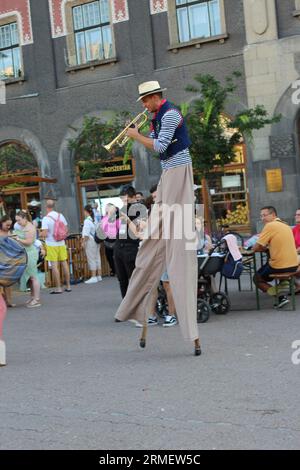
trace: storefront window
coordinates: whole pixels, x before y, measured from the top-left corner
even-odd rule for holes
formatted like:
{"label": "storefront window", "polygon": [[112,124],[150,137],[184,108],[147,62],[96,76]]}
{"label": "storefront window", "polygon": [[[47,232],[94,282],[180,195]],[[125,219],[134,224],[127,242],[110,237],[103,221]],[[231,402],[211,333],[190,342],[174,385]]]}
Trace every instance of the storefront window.
{"label": "storefront window", "polygon": [[[17,143],[8,143],[0,147],[0,184],[7,212],[13,220],[17,212],[22,209],[30,211],[34,219],[40,211],[40,205],[39,184],[38,180],[39,174],[36,160],[29,150],[22,145]],[[29,203],[33,203],[32,207]]]}
{"label": "storefront window", "polygon": [[210,175],[208,179],[208,184],[210,199],[215,220],[219,228],[222,226],[227,226],[233,229],[240,230],[247,229],[249,225],[249,212],[247,182],[245,160],[245,146],[241,143],[235,147],[235,157],[231,164],[226,165],[224,168],[216,168]]}
{"label": "storefront window", "polygon": [[[111,203],[120,208],[124,205],[119,195],[122,187],[126,184],[132,184],[135,177],[135,164],[134,160],[130,159],[124,164],[122,159],[115,159],[104,163],[102,162],[93,162],[93,179],[90,178],[90,173],[85,172],[84,162],[80,162],[77,166],[77,178],[80,198],[81,220],[83,220],[83,209],[85,205],[89,204],[93,205],[97,204],[101,215],[105,214],[106,204]],[[89,179],[86,179],[86,174],[89,174]]]}
{"label": "storefront window", "polygon": [[93,207],[96,202],[101,215],[105,215],[106,204],[111,203],[120,208],[123,206],[121,198],[119,197],[120,191],[123,185],[118,183],[116,184],[103,185],[99,186],[98,190],[93,186],[85,186],[81,188],[81,193],[83,206],[90,203]]}
{"label": "storefront window", "polygon": [[237,169],[235,170],[227,170],[223,173],[214,173],[209,180],[209,189],[214,210],[215,217],[218,225],[247,225],[249,220],[248,214],[247,191],[245,173],[245,169]]}

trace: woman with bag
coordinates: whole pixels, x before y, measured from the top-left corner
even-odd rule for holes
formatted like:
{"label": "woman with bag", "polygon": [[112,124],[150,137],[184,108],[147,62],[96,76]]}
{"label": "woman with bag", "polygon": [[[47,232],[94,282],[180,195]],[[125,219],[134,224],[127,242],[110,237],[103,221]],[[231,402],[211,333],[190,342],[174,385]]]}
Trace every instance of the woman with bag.
{"label": "woman with bag", "polygon": [[82,246],[85,251],[88,263],[89,269],[91,271],[91,275],[90,279],[86,280],[85,283],[88,284],[96,283],[102,281],[101,272],[100,246],[96,243],[95,238],[96,229],[93,209],[91,205],[85,205],[84,210],[85,218],[82,231]]}
{"label": "woman with bag", "polygon": [[102,231],[106,237],[104,241],[105,251],[106,257],[108,261],[110,268],[110,276],[115,276],[115,268],[113,256],[113,251],[117,234],[119,230],[121,222],[119,218],[119,210],[113,203],[108,203],[106,206],[106,214],[103,218],[101,222],[101,227]]}
{"label": "woman with bag", "polygon": [[38,278],[37,264],[38,256],[38,252],[34,245],[36,238],[36,227],[31,223],[30,216],[27,211],[21,210],[16,214],[16,221],[18,225],[14,227],[14,233],[16,236],[15,240],[21,244],[25,249],[27,253],[28,259],[27,267],[22,276],[20,282],[20,289],[26,290],[27,282],[30,280],[31,297],[27,303],[28,308],[41,307],[40,294],[40,284]]}

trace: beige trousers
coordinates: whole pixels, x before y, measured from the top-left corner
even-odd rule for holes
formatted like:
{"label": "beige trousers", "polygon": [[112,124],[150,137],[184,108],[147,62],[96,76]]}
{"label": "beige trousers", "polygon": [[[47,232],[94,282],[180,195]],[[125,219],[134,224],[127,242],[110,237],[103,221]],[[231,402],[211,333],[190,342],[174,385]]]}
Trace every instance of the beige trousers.
{"label": "beige trousers", "polygon": [[[136,266],[131,277],[127,293],[114,317],[122,321],[133,319],[143,322],[149,315],[154,290],[156,289],[163,271],[167,268],[179,323],[184,338],[193,341],[199,337],[197,322],[197,264],[195,234],[194,207],[193,173],[191,164],[182,166],[163,171],[158,187],[156,202],[153,206],[145,233],[145,238],[140,247],[136,260]],[[183,207],[188,212],[183,215]],[[175,210],[168,211],[171,207]],[[190,249],[186,249],[188,244]]]}
{"label": "beige trousers", "polygon": [[100,247],[100,245],[96,243],[93,239],[89,238],[86,243],[85,250],[86,255],[88,263],[89,270],[93,271],[100,270],[101,268]]}

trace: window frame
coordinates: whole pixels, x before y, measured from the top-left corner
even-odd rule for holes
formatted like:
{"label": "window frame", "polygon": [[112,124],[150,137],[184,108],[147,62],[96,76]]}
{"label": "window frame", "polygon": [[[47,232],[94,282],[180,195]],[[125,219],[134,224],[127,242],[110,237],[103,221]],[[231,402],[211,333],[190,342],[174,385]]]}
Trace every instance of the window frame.
{"label": "window frame", "polygon": [[[73,71],[73,70],[89,68],[93,69],[95,65],[99,65],[116,62],[116,56],[114,34],[112,18],[111,4],[109,0],[109,22],[101,23],[92,26],[75,29],[75,25],[73,17],[73,9],[79,6],[84,6],[82,5],[98,2],[99,5],[99,0],[75,0],[71,2],[68,2],[65,6],[66,24],[68,33],[66,39],[66,52],[65,56],[66,66],[66,71]],[[112,48],[111,57],[107,58],[99,58],[88,60],[85,62],[79,63],[78,59],[76,41],[76,33],[100,29],[104,26],[110,26],[111,34],[111,42]],[[87,51],[88,50],[85,42],[86,57],[88,56]],[[101,35],[102,38],[102,31],[98,31]],[[84,33],[84,40],[86,41],[85,36]]]}
{"label": "window frame", "polygon": [[[22,79],[24,74],[23,70],[23,66],[21,48],[19,32],[19,27],[18,23],[17,18],[11,17],[13,18],[7,18],[0,20],[0,29],[12,25],[16,25],[18,39],[17,43],[12,44],[11,40],[11,46],[7,47],[0,48],[0,53],[3,51],[11,51],[11,64],[14,74],[10,76],[2,76],[0,68],[0,80],[5,81],[14,81]],[[13,50],[18,50],[19,60],[19,67],[16,72],[16,67],[14,55]],[[12,40],[12,34],[10,30],[10,39]]]}
{"label": "window frame", "polygon": [[295,0],[295,8],[293,12],[292,11],[292,15],[296,18],[300,16],[300,0]]}
{"label": "window frame", "polygon": [[[221,34],[216,35],[212,35],[205,37],[194,38],[184,42],[180,42],[179,37],[179,30],[177,18],[177,11],[178,9],[202,3],[208,3],[210,0],[195,0],[190,2],[185,5],[179,6],[176,5],[176,0],[168,0],[168,18],[169,28],[170,44],[168,48],[170,50],[176,50],[176,49],[188,46],[193,46],[200,47],[201,43],[216,41],[220,41],[222,44],[228,36],[226,29],[225,11],[224,4],[224,0],[219,0],[221,30]],[[209,26],[211,28],[211,22]]]}
{"label": "window frame", "polygon": [[295,0],[295,8],[293,12],[293,16],[296,17],[300,16],[300,0]]}

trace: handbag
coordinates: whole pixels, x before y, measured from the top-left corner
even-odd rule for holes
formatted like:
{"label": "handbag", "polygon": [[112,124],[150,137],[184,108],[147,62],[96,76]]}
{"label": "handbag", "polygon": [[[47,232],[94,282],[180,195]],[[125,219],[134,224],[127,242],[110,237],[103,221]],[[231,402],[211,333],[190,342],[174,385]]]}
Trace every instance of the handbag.
{"label": "handbag", "polygon": [[95,228],[95,232],[94,236],[93,236],[96,243],[99,244],[104,240],[105,240],[105,236],[106,237],[103,231],[100,223],[98,223]]}
{"label": "handbag", "polygon": [[104,244],[105,248],[113,250],[112,249],[114,248],[115,244],[115,240],[106,239],[105,241],[104,239]]}

